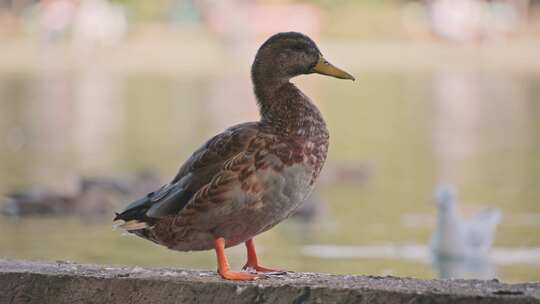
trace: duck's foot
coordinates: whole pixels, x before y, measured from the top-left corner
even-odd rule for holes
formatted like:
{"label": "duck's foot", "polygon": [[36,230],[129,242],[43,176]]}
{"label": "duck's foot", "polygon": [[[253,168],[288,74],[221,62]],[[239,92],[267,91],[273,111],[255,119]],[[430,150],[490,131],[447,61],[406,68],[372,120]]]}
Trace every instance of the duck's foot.
{"label": "duck's foot", "polygon": [[282,275],[287,273],[288,271],[280,269],[274,269],[263,267],[263,266],[247,264],[243,266],[242,270],[253,273],[254,272],[260,273],[258,272],[264,273],[268,275]]}
{"label": "duck's foot", "polygon": [[264,279],[266,277],[263,275],[259,275],[246,272],[223,271],[221,271],[217,270],[219,271],[218,272],[223,279],[231,280],[244,281],[248,281],[260,279]]}
{"label": "duck's foot", "polygon": [[223,279],[231,280],[244,281],[248,281],[260,279],[264,278],[267,276],[255,274],[247,272],[237,272],[231,271],[226,257],[224,253],[225,243],[224,238],[220,237],[215,239],[215,248],[218,264],[218,269],[217,271]]}
{"label": "duck's foot", "polygon": [[252,239],[248,239],[245,243],[247,250],[247,261],[242,270],[253,272],[261,272],[270,275],[282,275],[287,273],[287,270],[277,269],[273,269],[264,267],[259,265],[254,243]]}

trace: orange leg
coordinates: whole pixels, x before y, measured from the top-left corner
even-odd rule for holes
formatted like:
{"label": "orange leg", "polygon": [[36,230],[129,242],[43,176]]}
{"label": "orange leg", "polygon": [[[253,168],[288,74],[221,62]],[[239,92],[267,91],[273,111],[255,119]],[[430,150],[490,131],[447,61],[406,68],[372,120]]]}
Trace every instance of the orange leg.
{"label": "orange leg", "polygon": [[254,244],[253,239],[248,239],[245,243],[247,250],[247,261],[243,268],[243,270],[249,269],[249,268],[253,269],[258,272],[285,272],[284,270],[280,270],[272,269],[260,266],[258,262],[258,259],[256,253]]}
{"label": "orange leg", "polygon": [[230,267],[228,263],[227,259],[225,255],[225,242],[224,238],[219,237],[214,240],[214,244],[217,258],[218,268],[218,272],[222,278],[230,280],[254,280],[259,278],[259,276],[245,272],[236,272],[230,271]]}

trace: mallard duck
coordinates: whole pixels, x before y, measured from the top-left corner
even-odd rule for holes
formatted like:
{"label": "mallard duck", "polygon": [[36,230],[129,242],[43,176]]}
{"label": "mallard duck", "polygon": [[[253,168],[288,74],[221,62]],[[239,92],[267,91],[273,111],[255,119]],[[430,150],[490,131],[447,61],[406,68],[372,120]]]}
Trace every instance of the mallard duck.
{"label": "mallard duck", "polygon": [[[276,271],[259,265],[253,239],[257,235],[268,230],[294,213],[310,193],[326,159],[329,137],[325,122],[317,107],[289,80],[296,76],[315,73],[354,80],[353,76],[326,61],[313,40],[301,33],[288,32],[273,35],[259,48],[252,66],[251,73],[255,96],[260,110],[260,120],[236,125],[213,137],[198,149],[181,167],[172,181],[131,204],[113,219],[125,221],[120,227],[143,238],[177,251],[209,250],[214,249],[217,255],[218,271],[222,278],[233,280],[252,280],[265,277],[259,273]],[[235,272],[230,270],[224,249],[244,242],[247,249],[247,261],[243,269],[250,271]]]}

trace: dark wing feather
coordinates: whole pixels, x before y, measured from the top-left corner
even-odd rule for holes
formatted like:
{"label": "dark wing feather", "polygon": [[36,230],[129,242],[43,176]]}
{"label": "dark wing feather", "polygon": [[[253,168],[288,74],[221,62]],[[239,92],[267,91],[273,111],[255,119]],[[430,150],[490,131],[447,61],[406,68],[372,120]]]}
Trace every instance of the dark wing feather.
{"label": "dark wing feather", "polygon": [[176,215],[183,209],[193,196],[196,193],[204,186],[209,183],[212,179],[221,169],[226,161],[240,152],[244,150],[260,131],[261,125],[258,123],[245,123],[230,128],[212,138],[200,148],[183,164],[175,178],[168,184],[138,200],[128,205],[124,211],[116,215],[115,220],[121,220],[128,221],[135,220],[147,223],[152,226],[156,220],[169,215]]}
{"label": "dark wing feather", "polygon": [[170,214],[174,214],[180,211],[187,203],[193,195],[193,193],[184,189],[178,181],[177,183],[165,185],[158,190],[150,193],[144,197],[137,200],[128,205],[124,211],[119,214],[117,214],[114,220],[122,220],[126,221],[135,220],[143,221],[153,225],[154,220]]}

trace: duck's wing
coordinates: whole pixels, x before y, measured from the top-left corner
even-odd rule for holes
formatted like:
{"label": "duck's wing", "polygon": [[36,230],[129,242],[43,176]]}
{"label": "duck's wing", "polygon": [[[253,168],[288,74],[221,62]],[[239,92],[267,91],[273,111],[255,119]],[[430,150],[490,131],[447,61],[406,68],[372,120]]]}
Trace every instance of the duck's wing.
{"label": "duck's wing", "polygon": [[209,183],[218,176],[227,161],[234,159],[239,159],[238,155],[254,142],[263,128],[259,123],[252,122],[238,125],[230,128],[212,138],[196,151],[192,155],[181,167],[173,180],[159,189],[128,205],[124,211],[116,215],[115,220],[121,220],[125,222],[121,227],[127,230],[137,230],[152,226],[155,221],[166,216],[178,214],[201,188]]}
{"label": "duck's wing", "polygon": [[496,227],[501,220],[502,214],[500,210],[496,208],[485,208],[467,221],[467,244],[479,255],[485,255],[491,247],[495,237]]}

